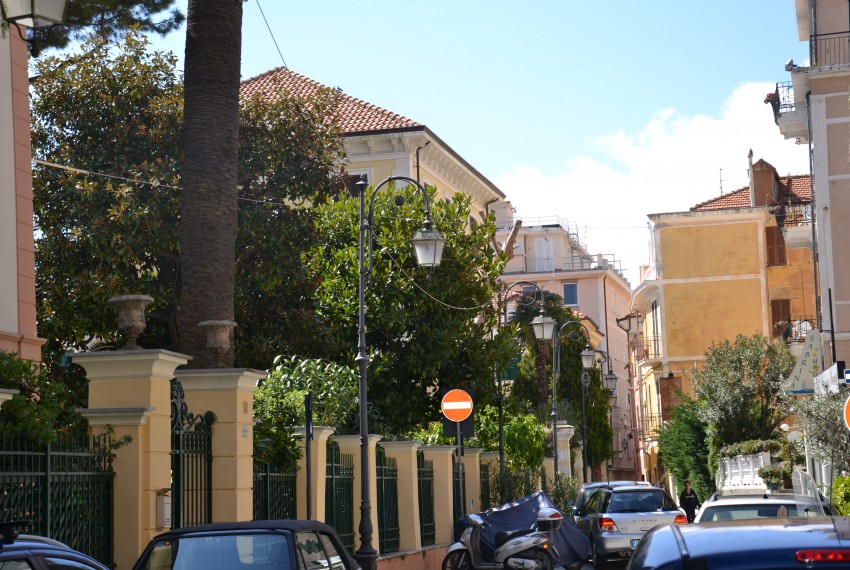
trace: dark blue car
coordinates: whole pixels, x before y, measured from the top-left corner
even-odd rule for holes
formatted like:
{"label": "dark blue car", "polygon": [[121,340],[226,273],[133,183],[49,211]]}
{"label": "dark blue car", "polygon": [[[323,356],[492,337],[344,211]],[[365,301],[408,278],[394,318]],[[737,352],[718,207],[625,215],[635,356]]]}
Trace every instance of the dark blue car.
{"label": "dark blue car", "polygon": [[704,523],[687,525],[668,525],[657,527],[646,534],[637,547],[627,567],[632,570],[662,569],[667,570],[734,570],[778,570],[818,568],[834,570],[850,568],[850,520],[846,517],[819,517],[807,519],[777,518]]}

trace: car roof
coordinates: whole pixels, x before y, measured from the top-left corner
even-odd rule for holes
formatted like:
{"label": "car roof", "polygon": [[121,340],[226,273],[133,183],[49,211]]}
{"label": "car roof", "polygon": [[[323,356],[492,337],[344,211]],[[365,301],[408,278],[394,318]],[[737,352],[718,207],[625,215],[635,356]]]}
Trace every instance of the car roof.
{"label": "car roof", "polygon": [[335,534],[335,529],[329,525],[315,520],[266,520],[264,521],[250,521],[219,523],[214,523],[202,525],[185,527],[171,530],[156,536],[155,540],[180,538],[187,535],[234,531],[277,531],[282,530],[298,532],[308,530],[319,530]]}
{"label": "car roof", "polygon": [[592,482],[583,484],[581,488],[586,489],[608,486],[614,487],[617,486],[640,486],[649,487],[654,486],[650,483],[645,481],[623,480],[615,480],[613,481],[608,481]]}
{"label": "car roof", "polygon": [[[655,567],[666,561],[682,560],[682,568],[689,568],[688,560],[702,560],[695,567],[713,567],[704,560],[716,560],[719,566],[734,568],[777,568],[797,565],[793,553],[803,549],[850,548],[850,520],[845,517],[819,517],[804,519],[784,519],[748,520],[701,523],[697,525],[664,525],[652,530],[645,538],[645,552],[636,552],[633,568]],[[653,541],[657,541],[656,547],[653,551]]]}

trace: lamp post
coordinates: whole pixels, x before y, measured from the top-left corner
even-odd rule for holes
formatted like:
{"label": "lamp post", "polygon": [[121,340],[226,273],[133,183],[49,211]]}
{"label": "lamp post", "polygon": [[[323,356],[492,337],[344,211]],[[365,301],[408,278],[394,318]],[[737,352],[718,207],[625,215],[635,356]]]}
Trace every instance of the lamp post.
{"label": "lamp post", "polygon": [[603,379],[608,389],[608,404],[609,408],[613,408],[617,402],[617,385],[618,377],[613,373],[611,359],[607,352],[598,349],[594,351],[602,356],[602,362],[607,363],[607,372],[603,372]]}
{"label": "lamp post", "polygon": [[582,441],[583,465],[586,464],[586,430],[584,396],[585,386],[585,374],[589,385],[590,376],[587,370],[593,366],[594,353],[589,344],[590,335],[584,324],[579,321],[570,320],[564,323],[556,329],[556,324],[554,320],[541,314],[531,323],[535,328],[535,336],[539,339],[553,339],[552,390],[552,406],[551,413],[553,429],[553,449],[555,478],[557,482],[558,468],[557,420],[557,378],[559,374],[561,334],[567,327],[577,325],[581,327],[587,340],[586,346],[581,352],[583,372],[581,378],[583,388],[582,395],[582,414],[583,420]]}
{"label": "lamp post", "polygon": [[[361,543],[355,554],[362,570],[376,570],[378,554],[372,544],[371,506],[368,465],[368,428],[367,373],[369,358],[367,351],[365,328],[365,288],[372,271],[372,239],[374,202],[379,190],[391,181],[402,181],[417,188],[421,194],[425,207],[425,217],[422,229],[418,230],[411,241],[414,246],[418,264],[423,267],[435,267],[440,264],[444,242],[442,236],[433,227],[430,217],[430,207],[426,190],[416,181],[405,176],[390,176],[384,180],[373,190],[367,214],[365,207],[366,182],[362,178],[358,185],[359,201],[359,287],[358,354],[356,358],[359,368],[360,459],[361,515],[359,530]],[[403,201],[399,195],[395,202],[400,205]]]}
{"label": "lamp post", "polygon": [[[503,480],[505,473],[505,453],[504,430],[504,403],[503,380],[502,376],[494,367],[494,374],[499,393],[498,409],[499,451],[500,477]],[[502,323],[506,324],[508,319],[507,314],[507,306],[505,300],[512,289],[521,285],[525,287],[533,288],[535,292],[535,296],[539,296],[541,304],[543,300],[542,292],[538,285],[529,281],[517,281],[509,286],[498,295],[497,316],[496,331],[500,331]],[[504,321],[501,320],[502,314],[504,310]]]}
{"label": "lamp post", "polygon": [[[27,42],[29,51],[33,57],[37,57],[41,51],[38,42],[47,39],[53,26],[62,25],[69,0],[5,0],[0,3],[3,19],[10,24],[15,24],[21,38]],[[21,26],[29,29],[28,37],[24,37]]]}

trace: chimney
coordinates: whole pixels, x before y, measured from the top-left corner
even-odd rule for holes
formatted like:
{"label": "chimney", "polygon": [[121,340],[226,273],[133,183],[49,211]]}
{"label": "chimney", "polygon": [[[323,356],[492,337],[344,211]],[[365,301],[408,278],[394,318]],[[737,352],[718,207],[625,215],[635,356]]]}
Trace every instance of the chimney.
{"label": "chimney", "polygon": [[749,187],[750,203],[750,207],[755,207],[755,193],[753,171],[753,152],[750,147],[748,155],[748,165]]}

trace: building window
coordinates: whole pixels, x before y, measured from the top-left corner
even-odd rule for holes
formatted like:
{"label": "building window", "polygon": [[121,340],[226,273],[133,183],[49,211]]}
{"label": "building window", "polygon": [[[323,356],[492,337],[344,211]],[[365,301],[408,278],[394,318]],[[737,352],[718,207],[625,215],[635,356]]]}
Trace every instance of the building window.
{"label": "building window", "polygon": [[766,236],[767,254],[768,266],[774,266],[787,265],[784,239],[779,227],[774,226],[766,228]]}
{"label": "building window", "polygon": [[352,169],[343,173],[346,188],[348,191],[349,195],[355,197],[359,195],[358,184],[361,180],[363,176],[367,185],[373,184],[372,183],[371,169]]}
{"label": "building window", "polygon": [[564,305],[578,305],[578,298],[577,283],[563,283],[563,301]]}
{"label": "building window", "polygon": [[788,299],[778,299],[776,300],[771,300],[771,310],[772,336],[781,336],[786,339],[791,332],[791,301]]}

